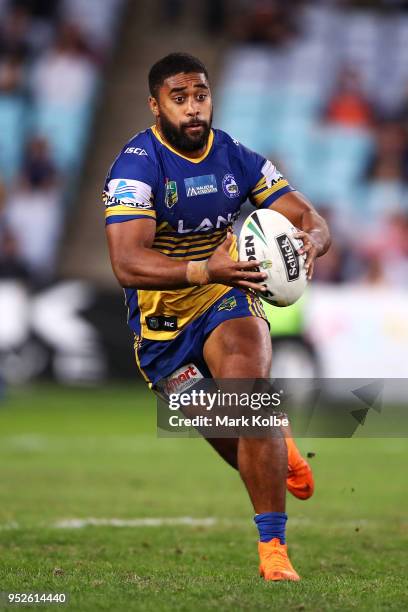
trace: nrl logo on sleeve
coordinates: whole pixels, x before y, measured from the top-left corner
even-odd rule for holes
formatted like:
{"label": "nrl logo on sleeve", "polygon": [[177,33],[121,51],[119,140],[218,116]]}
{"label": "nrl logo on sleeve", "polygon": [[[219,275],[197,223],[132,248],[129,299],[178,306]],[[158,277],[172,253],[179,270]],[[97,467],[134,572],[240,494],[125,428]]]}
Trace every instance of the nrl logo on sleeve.
{"label": "nrl logo on sleeve", "polygon": [[209,175],[205,175],[194,177],[184,179],[187,197],[191,197],[205,195],[218,192],[216,178],[214,174]]}
{"label": "nrl logo on sleeve", "polygon": [[173,207],[178,201],[178,196],[177,185],[176,181],[166,179],[165,188],[165,205],[169,208]]}

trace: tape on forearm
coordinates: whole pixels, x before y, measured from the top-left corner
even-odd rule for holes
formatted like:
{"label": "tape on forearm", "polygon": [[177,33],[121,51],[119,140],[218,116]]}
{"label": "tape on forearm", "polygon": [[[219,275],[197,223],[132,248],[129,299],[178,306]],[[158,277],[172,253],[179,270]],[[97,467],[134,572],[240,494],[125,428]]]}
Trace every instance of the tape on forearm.
{"label": "tape on forearm", "polygon": [[200,286],[208,284],[210,279],[208,269],[208,261],[207,260],[203,261],[189,261],[187,265],[186,274],[186,278],[188,283],[193,286]]}

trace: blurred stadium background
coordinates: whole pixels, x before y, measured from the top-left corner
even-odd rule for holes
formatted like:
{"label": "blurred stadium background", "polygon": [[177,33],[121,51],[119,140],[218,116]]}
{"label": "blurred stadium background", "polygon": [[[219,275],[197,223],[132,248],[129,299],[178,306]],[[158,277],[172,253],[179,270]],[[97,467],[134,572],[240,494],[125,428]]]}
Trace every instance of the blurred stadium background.
{"label": "blurred stadium background", "polygon": [[[272,159],[288,177],[330,220],[334,241],[331,251],[318,262],[315,279],[303,301],[289,309],[269,309],[275,348],[275,375],[379,378],[408,376],[408,2],[401,0],[281,1],[265,0],[0,0],[0,589],[68,590],[76,600],[76,609],[263,609],[272,605],[268,585],[258,585],[251,508],[236,474],[223,465],[202,440],[156,439],[154,397],[138,381],[121,292],[112,275],[106,248],[101,193],[108,166],[130,136],[153,123],[147,108],[147,71],[153,62],[170,51],[181,50],[197,55],[209,66],[215,102],[215,125]],[[406,440],[321,440],[301,440],[302,450],[313,450],[318,493],[305,507],[289,499],[291,549],[295,565],[308,579],[297,589],[281,589],[273,594],[276,607],[299,610],[406,609],[406,486],[402,460],[408,456]],[[169,524],[156,532],[149,527],[150,518],[210,517],[210,523],[189,527]],[[104,529],[72,530],[99,518]]]}
{"label": "blurred stadium background", "polygon": [[[400,1],[235,1],[184,2],[180,0],[0,0],[0,371],[4,383],[19,384],[48,375],[63,383],[103,382],[112,378],[136,376],[120,293],[111,272],[105,242],[100,194],[107,169],[127,138],[153,123],[146,106],[148,69],[155,60],[171,50],[186,50],[201,57],[209,66],[215,98],[215,124],[249,146],[271,158],[330,221],[335,243],[328,254],[318,262],[314,282],[303,302],[288,310],[269,309],[276,345],[275,374],[308,376],[317,373],[327,377],[403,377],[407,376],[408,306],[408,3]],[[299,338],[306,348],[300,357]]]}

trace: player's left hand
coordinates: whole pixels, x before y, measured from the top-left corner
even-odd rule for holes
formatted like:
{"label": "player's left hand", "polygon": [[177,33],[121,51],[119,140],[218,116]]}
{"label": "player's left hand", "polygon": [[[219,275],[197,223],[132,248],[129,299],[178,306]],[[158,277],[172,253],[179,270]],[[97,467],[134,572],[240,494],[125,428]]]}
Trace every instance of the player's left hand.
{"label": "player's left hand", "polygon": [[316,235],[315,231],[307,232],[298,230],[293,236],[302,240],[303,246],[298,250],[298,254],[302,255],[306,254],[305,268],[308,280],[312,280],[311,279],[313,275],[315,259],[318,257],[321,251],[321,245],[319,240]]}

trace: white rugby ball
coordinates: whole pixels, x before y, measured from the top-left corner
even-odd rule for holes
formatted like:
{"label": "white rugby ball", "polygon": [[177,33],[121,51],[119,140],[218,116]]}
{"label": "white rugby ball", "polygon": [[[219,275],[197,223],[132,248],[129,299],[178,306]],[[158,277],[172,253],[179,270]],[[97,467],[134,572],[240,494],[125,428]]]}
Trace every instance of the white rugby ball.
{"label": "white rugby ball", "polygon": [[239,261],[246,261],[257,260],[261,262],[261,270],[267,273],[267,278],[261,283],[267,290],[259,295],[268,302],[276,306],[284,307],[294,303],[302,296],[307,284],[307,278],[304,266],[306,255],[300,255],[296,252],[303,244],[302,240],[292,237],[297,229],[284,215],[269,209],[261,209],[253,212],[246,219],[242,227],[239,238]]}

